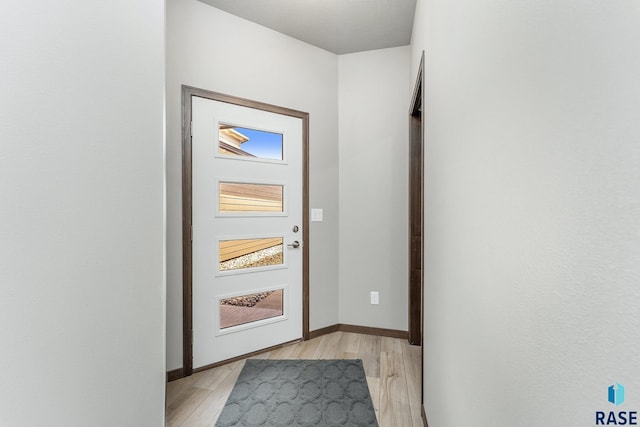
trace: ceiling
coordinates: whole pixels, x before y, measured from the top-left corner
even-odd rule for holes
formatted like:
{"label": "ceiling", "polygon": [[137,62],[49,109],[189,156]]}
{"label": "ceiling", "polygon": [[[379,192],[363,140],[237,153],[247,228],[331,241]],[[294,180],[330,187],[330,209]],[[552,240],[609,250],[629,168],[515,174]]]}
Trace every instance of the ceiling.
{"label": "ceiling", "polygon": [[410,43],[416,0],[199,0],[205,3],[240,17],[337,54],[342,54],[407,45]]}

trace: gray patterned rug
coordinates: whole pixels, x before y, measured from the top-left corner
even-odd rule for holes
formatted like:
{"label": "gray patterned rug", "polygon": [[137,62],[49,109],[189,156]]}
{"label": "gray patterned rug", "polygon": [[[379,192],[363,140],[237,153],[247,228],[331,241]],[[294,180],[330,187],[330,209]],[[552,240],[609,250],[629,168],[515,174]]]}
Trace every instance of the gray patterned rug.
{"label": "gray patterned rug", "polygon": [[245,364],[215,426],[219,427],[280,426],[378,426],[361,360],[284,360],[250,359]]}

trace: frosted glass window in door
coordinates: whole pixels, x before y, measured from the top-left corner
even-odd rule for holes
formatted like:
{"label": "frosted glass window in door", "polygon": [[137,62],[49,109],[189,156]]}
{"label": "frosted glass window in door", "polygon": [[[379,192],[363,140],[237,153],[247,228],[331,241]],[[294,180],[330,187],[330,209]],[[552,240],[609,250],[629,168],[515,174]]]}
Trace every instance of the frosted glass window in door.
{"label": "frosted glass window in door", "polygon": [[284,314],[284,305],[283,301],[284,289],[271,290],[273,291],[260,292],[232,297],[219,300],[220,325],[220,329],[232,327],[281,316]]}
{"label": "frosted glass window in door", "polygon": [[280,185],[259,184],[230,182],[220,182],[218,194],[219,200],[219,211],[222,213],[251,213],[274,212],[284,212],[284,186]]}
{"label": "frosted glass window in door", "polygon": [[284,263],[283,258],[283,237],[274,237],[272,238],[242,239],[234,240],[221,240],[219,243],[219,271],[224,271],[273,266],[281,265]]}
{"label": "frosted glass window in door", "polygon": [[219,142],[218,145],[218,153],[224,155],[237,156],[238,158],[255,159],[283,160],[283,134],[279,133],[220,123],[218,129]]}

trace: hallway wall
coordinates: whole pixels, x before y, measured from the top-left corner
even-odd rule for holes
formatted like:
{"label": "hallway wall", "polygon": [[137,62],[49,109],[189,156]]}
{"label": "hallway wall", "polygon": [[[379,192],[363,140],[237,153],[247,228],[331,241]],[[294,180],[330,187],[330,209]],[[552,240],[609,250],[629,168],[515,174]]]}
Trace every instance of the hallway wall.
{"label": "hallway wall", "polygon": [[[340,268],[339,315],[341,323],[407,331],[408,271],[408,115],[410,95],[409,74],[410,48],[406,46],[357,53],[339,56],[339,120],[340,158],[339,162],[340,214],[339,236]],[[370,291],[377,291],[380,295],[380,305],[370,305]]]}
{"label": "hallway wall", "polygon": [[0,219],[0,372],[0,426],[162,426],[164,421],[165,386],[164,163],[164,2],[160,0],[112,0],[105,2],[32,0],[3,2],[0,17]]}
{"label": "hallway wall", "polygon": [[497,2],[418,0],[412,44],[412,72],[415,77],[422,49],[426,51],[425,124],[425,362],[424,369],[426,412],[430,427],[485,426],[512,427],[595,425],[595,411],[617,410],[607,400],[607,388],[618,381],[627,388],[627,401],[620,410],[640,411],[638,365],[640,357],[640,262],[640,54],[640,6],[635,2],[617,0],[605,2],[563,0],[527,2]]}

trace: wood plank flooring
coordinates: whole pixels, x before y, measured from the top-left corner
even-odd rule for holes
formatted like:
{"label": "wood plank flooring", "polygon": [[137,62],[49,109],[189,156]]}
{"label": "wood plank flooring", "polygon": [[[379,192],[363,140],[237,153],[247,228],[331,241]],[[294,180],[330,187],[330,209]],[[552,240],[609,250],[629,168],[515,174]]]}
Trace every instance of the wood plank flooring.
{"label": "wood plank flooring", "polygon": [[[380,427],[422,427],[420,396],[420,347],[410,346],[406,340],[344,332],[335,332],[311,340],[291,345],[253,357],[276,359],[362,359],[374,407]],[[244,359],[168,383],[166,415],[167,426],[213,426],[223,407],[244,364]]]}

